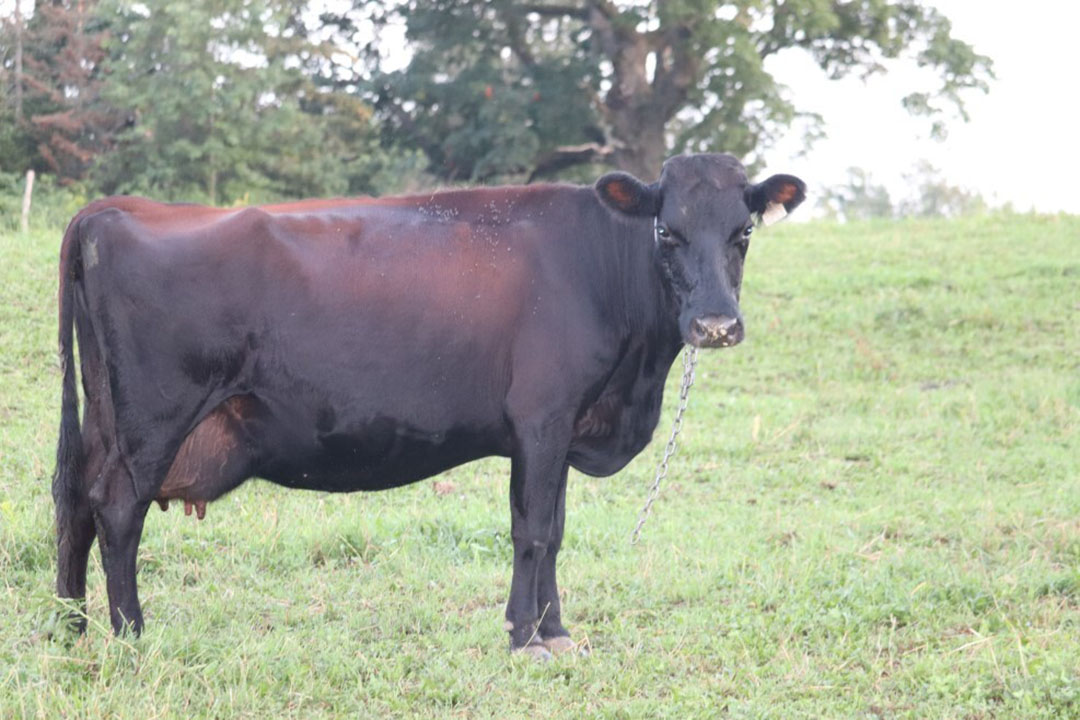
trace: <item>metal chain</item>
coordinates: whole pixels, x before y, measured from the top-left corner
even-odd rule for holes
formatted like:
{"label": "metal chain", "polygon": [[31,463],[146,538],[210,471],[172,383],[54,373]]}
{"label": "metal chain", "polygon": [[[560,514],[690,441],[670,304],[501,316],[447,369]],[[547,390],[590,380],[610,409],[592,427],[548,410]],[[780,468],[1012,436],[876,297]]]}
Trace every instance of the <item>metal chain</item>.
{"label": "metal chain", "polygon": [[671,434],[656,472],[655,478],[649,492],[647,500],[639,516],[636,526],[631,534],[630,545],[636,545],[639,540],[642,529],[651,512],[651,508],[659,495],[661,482],[666,478],[670,459],[675,454],[677,439],[682,427],[683,417],[688,403],[689,391],[694,382],[698,348],[689,345],[683,352],[683,365],[684,369],[678,404]]}

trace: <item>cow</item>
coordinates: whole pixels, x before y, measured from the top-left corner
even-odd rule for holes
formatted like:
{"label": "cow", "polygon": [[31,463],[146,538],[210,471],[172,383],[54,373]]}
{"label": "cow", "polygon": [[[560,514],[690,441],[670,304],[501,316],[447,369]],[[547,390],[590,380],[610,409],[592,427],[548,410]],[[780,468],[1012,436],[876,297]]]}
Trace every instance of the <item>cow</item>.
{"label": "cow", "polygon": [[[113,631],[141,633],[143,618],[136,588],[136,555],[148,507],[180,500],[201,518],[208,504],[254,476],[288,487],[334,492],[374,491],[412,483],[487,455],[508,457],[513,570],[505,617],[511,651],[543,658],[575,647],[563,622],[555,566],[563,536],[568,468],[598,477],[616,474],[648,444],[659,419],[665,379],[682,346],[733,347],[745,337],[739,302],[744,260],[755,221],[788,213],[805,199],[805,184],[789,174],[750,184],[742,164],[728,154],[672,156],[651,185],[622,172],[607,173],[592,186],[552,184],[454,190],[412,196],[303,201],[230,210],[120,196],[93,202],[74,217],[63,236],[59,267],[59,347],[62,369],[62,406],[53,489],[58,550],[57,593],[84,603],[89,547],[99,541]],[[77,340],[85,405],[80,423],[73,352]],[[85,613],[76,613],[71,623],[84,632]]]}

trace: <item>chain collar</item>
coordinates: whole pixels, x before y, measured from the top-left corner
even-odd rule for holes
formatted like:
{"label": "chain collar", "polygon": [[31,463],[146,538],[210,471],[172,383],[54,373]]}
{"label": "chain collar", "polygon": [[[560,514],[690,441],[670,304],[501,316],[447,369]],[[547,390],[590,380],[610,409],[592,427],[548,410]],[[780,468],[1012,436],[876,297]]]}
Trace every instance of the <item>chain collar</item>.
{"label": "chain collar", "polygon": [[683,351],[683,365],[684,369],[678,404],[671,434],[656,472],[655,478],[650,490],[646,503],[639,515],[637,523],[631,535],[630,544],[635,546],[639,540],[642,529],[651,512],[651,508],[659,494],[661,483],[667,475],[669,462],[676,450],[677,437],[681,431],[683,416],[687,407],[690,387],[694,384],[698,347],[688,346]]}

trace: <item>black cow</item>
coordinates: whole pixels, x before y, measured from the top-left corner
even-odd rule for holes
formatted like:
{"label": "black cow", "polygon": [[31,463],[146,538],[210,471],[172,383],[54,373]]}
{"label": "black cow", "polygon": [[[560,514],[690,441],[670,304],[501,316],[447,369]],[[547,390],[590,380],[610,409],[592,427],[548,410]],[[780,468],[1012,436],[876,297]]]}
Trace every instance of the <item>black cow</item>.
{"label": "black cow", "polygon": [[[165,204],[121,196],[92,203],[72,220],[64,237],[60,259],[59,344],[63,367],[63,404],[53,489],[58,535],[58,594],[65,598],[84,598],[88,549],[99,537],[113,629],[141,631],[143,619],[136,591],[136,557],[145,515],[152,501],[182,500],[202,517],[206,505],[255,475],[289,487],[343,492],[384,489],[421,480],[459,464],[492,455],[511,457],[510,500],[514,565],[506,616],[511,648],[540,656],[574,647],[561,620],[555,561],[563,538],[565,485],[569,466],[598,477],[616,473],[647,445],[658,422],[665,378],[682,345],[729,347],[744,338],[738,303],[743,265],[755,216],[784,214],[804,200],[805,184],[786,174],[748,185],[742,165],[728,155],[677,156],[665,162],[659,182],[649,185],[621,172],[605,175],[592,187],[549,185],[464,190],[409,197],[303,202],[236,210]],[[71,329],[78,338],[86,407],[80,429]]]}

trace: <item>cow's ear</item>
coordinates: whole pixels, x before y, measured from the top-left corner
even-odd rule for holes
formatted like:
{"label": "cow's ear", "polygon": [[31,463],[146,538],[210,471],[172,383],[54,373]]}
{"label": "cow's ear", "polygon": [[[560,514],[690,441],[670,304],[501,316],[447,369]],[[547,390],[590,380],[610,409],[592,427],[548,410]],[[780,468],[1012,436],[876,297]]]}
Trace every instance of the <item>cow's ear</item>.
{"label": "cow's ear", "polygon": [[777,174],[760,183],[746,188],[746,198],[748,207],[752,213],[759,216],[763,224],[769,225],[783,218],[806,199],[806,184],[800,179],[791,175]]}
{"label": "cow's ear", "polygon": [[595,183],[595,190],[603,202],[612,209],[629,215],[640,216],[653,216],[659,211],[659,184],[647,185],[633,176],[623,172],[613,172],[603,176]]}

